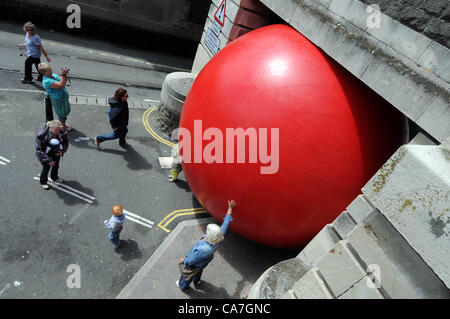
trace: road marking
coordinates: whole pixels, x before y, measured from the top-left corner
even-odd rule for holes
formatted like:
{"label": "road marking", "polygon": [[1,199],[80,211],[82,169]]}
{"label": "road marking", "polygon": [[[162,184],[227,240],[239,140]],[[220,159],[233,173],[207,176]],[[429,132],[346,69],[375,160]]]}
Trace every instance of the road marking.
{"label": "road marking", "polygon": [[88,205],[84,205],[84,207],[77,213],[75,215],[69,222],[69,224],[73,224],[73,222],[81,216],[89,207]]}
{"label": "road marking", "polygon": [[135,218],[136,219],[140,220],[147,223],[151,225],[154,225],[154,222],[145,218],[142,217],[138,215],[124,209],[124,211],[127,216],[131,216]]}
{"label": "road marking", "polygon": [[[159,227],[168,233],[171,231],[166,228],[175,218],[182,216],[200,214],[202,214],[209,213],[202,207],[198,208],[185,209],[175,210],[166,216],[157,226]],[[166,222],[164,222],[168,219],[170,219]]]}
{"label": "road marking", "polygon": [[74,141],[77,142],[84,141],[88,141],[91,139],[88,137],[78,137],[77,139],[76,137]]}
{"label": "road marking", "polygon": [[[55,182],[50,180],[49,178],[49,182],[47,184],[51,187],[66,193],[82,200],[90,204],[92,204],[95,199],[96,198],[89,195],[75,189],[67,185]],[[39,177],[34,177],[32,178],[39,181]],[[78,194],[82,194],[84,196],[79,196]],[[93,200],[87,199],[89,198],[93,199]]]}
{"label": "road marking", "polygon": [[0,91],[4,91],[21,92],[26,92],[41,93],[45,93],[45,91],[37,90],[18,89],[6,88],[0,88]]}
{"label": "road marking", "polygon": [[148,119],[150,115],[153,111],[157,109],[158,108],[148,108],[144,113],[142,119],[143,124],[146,129],[150,134],[153,137],[160,142],[171,147],[174,147],[176,144],[165,139],[157,134],[151,127],[148,121]]}
{"label": "road marking", "polygon": [[0,157],[0,165],[4,165],[5,167],[8,163],[12,162],[11,161],[1,156]]}

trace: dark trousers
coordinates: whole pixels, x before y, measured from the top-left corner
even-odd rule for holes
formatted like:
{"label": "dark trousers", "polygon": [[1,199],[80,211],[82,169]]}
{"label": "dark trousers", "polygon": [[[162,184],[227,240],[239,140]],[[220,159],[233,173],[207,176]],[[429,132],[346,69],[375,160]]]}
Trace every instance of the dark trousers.
{"label": "dark trousers", "polygon": [[43,166],[40,177],[40,184],[42,185],[47,184],[48,180],[48,174],[51,168],[51,176],[52,180],[54,180],[58,179],[58,174],[59,166],[60,156],[54,157],[51,159],[55,162],[55,166],[51,166],[47,163],[43,163],[42,166]]}
{"label": "dark trousers", "polygon": [[45,103],[45,107],[46,121],[51,121],[54,119],[53,114],[53,112],[51,100],[47,93],[45,93],[45,97],[44,99]]}
{"label": "dark trousers", "polygon": [[[36,68],[37,69],[38,69],[38,65],[40,62],[40,58],[36,58],[29,56],[25,61],[25,76],[24,80],[29,81],[33,80],[32,79],[32,65],[34,64]],[[38,76],[38,81],[42,81],[42,77],[43,77],[38,70],[39,75]]]}

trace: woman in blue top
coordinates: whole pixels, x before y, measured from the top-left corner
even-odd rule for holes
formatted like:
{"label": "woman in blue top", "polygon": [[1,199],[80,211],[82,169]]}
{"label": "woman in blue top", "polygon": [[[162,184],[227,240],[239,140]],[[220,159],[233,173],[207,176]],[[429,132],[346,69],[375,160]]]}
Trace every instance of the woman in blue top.
{"label": "woman in blue top", "polygon": [[233,219],[231,215],[232,214],[232,210],[237,203],[233,200],[228,201],[228,210],[223,223],[220,227],[215,224],[208,224],[207,227],[206,232],[199,241],[196,242],[185,258],[180,258],[179,265],[181,275],[180,279],[175,284],[183,291],[187,289],[193,280],[196,287],[199,285],[203,269],[212,261],[215,252],[223,240],[229,224]]}
{"label": "woman in blue top", "polygon": [[53,109],[57,115],[59,120],[63,125],[64,130],[70,131],[73,128],[69,125],[66,125],[67,116],[70,112],[69,94],[66,89],[67,75],[67,70],[61,70],[61,77],[54,73],[51,68],[47,63],[40,63],[38,67],[39,70],[43,76],[43,86],[48,93],[52,104]]}
{"label": "woman in blue top", "polygon": [[[26,33],[25,39],[25,43],[21,44],[21,47],[26,47],[28,57],[25,61],[25,77],[21,79],[22,83],[32,83],[32,65],[34,64],[37,70],[40,62],[41,50],[49,63],[51,60],[44,49],[42,45],[40,37],[35,32],[35,25],[30,22],[25,23],[23,28]],[[42,81],[42,75],[40,72],[36,80],[40,82]]]}

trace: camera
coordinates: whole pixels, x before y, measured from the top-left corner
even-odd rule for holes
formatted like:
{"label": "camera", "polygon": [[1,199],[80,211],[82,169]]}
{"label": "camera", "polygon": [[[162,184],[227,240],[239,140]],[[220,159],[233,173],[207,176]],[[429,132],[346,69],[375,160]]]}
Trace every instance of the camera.
{"label": "camera", "polygon": [[70,70],[70,68],[66,67],[62,68],[61,67],[61,71],[66,70],[66,72],[69,72]]}

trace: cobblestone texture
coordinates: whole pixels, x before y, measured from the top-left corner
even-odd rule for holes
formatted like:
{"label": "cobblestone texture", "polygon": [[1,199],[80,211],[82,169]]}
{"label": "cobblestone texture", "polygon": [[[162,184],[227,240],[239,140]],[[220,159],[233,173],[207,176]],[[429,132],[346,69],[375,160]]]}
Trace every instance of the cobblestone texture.
{"label": "cobblestone texture", "polygon": [[171,111],[166,107],[164,105],[160,104],[158,107],[156,121],[158,128],[169,136],[171,136],[172,131],[177,128],[179,127],[180,115],[175,113]]}

